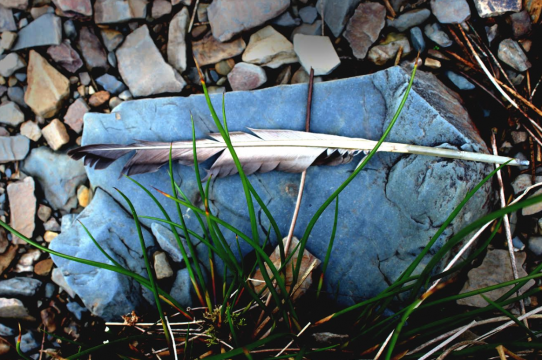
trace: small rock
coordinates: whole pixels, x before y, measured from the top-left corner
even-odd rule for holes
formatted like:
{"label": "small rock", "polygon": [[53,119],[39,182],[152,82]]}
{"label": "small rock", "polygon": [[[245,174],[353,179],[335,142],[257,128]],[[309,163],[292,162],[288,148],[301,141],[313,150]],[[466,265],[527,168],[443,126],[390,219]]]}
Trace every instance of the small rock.
{"label": "small rock", "polygon": [[77,197],[79,205],[84,208],[87,207],[92,199],[92,191],[88,187],[84,185],[80,185],[77,189]]}
{"label": "small rock", "polygon": [[29,120],[23,123],[20,128],[20,133],[28,138],[33,141],[36,142],[40,139],[42,135],[40,127],[34,122]]}
{"label": "small rock", "polygon": [[338,1],[318,0],[316,7],[317,10],[324,19],[325,23],[328,25],[335,38],[338,38],[341,34],[355,8],[360,4],[361,0],[344,0]]}
{"label": "small rock", "polygon": [[147,15],[147,8],[148,0],[96,0],[94,7],[94,19],[97,24],[110,24],[126,22],[131,20],[140,19],[145,19]]}
{"label": "small rock", "polygon": [[[147,26],[143,25],[129,35],[121,46],[116,52],[119,64],[119,71],[123,79],[133,96],[138,97],[164,93],[173,93],[180,92],[186,84],[183,78],[168,64],[164,60],[149,34]],[[145,54],[145,57],[140,56],[141,52]]]}
{"label": "small rock", "polygon": [[[533,236],[529,238],[528,247],[528,248],[533,254],[537,256],[541,256],[542,254],[542,237],[540,236]],[[540,222],[539,220],[539,224],[540,226]]]}
{"label": "small rock", "polygon": [[389,33],[385,39],[378,45],[371,48],[368,54],[368,59],[377,65],[381,66],[385,64],[396,57],[397,53],[402,46],[403,50],[402,57],[404,57],[410,53],[411,51],[410,43],[405,35],[400,33]]}
{"label": "small rock", "polygon": [[14,87],[10,87],[8,90],[8,96],[10,100],[14,102],[21,107],[26,108],[28,108],[28,106],[25,102],[24,97],[24,91],[22,87],[16,86]]}
{"label": "small rock", "polygon": [[424,29],[425,35],[431,40],[438,45],[442,47],[448,47],[453,44],[452,40],[448,37],[447,33],[443,31],[439,23],[435,23],[431,24],[427,24]]}
{"label": "small rock", "polygon": [[512,35],[514,39],[518,39],[530,33],[532,27],[532,23],[530,14],[525,10],[515,13],[511,14],[508,18],[511,25],[512,31]]}
{"label": "small rock", "polygon": [[29,139],[24,136],[19,135],[15,136],[0,136],[0,164],[16,161],[23,160],[28,153],[29,149]]}
{"label": "small rock", "polygon": [[57,327],[55,319],[56,317],[56,311],[49,307],[42,310],[41,309],[40,316],[43,324],[48,332],[53,333],[56,331]]}
{"label": "small rock", "polygon": [[59,45],[55,45],[48,48],[47,53],[51,57],[53,61],[61,66],[71,73],[74,73],[83,66],[83,62],[80,57],[78,53],[72,48],[69,42],[65,40]]}
{"label": "small rock", "polygon": [[17,254],[18,245],[10,245],[4,253],[0,255],[0,275],[3,274],[6,269],[9,268],[14,259]]}
{"label": "small rock", "polygon": [[46,231],[44,235],[44,241],[48,243],[51,243],[59,234],[59,233],[51,231]]}
{"label": "small rock", "polygon": [[172,269],[168,261],[166,253],[162,251],[158,251],[153,254],[154,260],[154,268],[157,280],[160,280],[172,277],[174,274]]}
{"label": "small rock", "polygon": [[520,45],[521,45],[525,52],[530,52],[532,45],[532,41],[529,39],[521,39],[523,40],[519,40]]}
{"label": "small rock", "polygon": [[423,23],[430,17],[431,13],[430,9],[425,9],[421,8],[423,9],[418,9],[407,12],[394,19],[388,20],[387,22],[388,26],[396,28],[399,32],[403,32],[407,30],[412,27],[417,26]]}
{"label": "small rock", "polygon": [[277,85],[284,85],[289,83],[292,76],[292,70],[290,65],[288,65],[278,74],[276,82]]}
{"label": "small rock", "polygon": [[60,225],[54,217],[51,217],[48,221],[43,224],[44,226],[44,230],[49,231],[59,232],[61,229]]}
{"label": "small rock", "polygon": [[33,50],[31,50],[28,66],[28,86],[26,91],[24,100],[33,111],[37,115],[47,118],[54,116],[59,109],[63,100],[69,96],[70,90],[70,84],[68,79],[50,65],[43,57]]}
{"label": "small rock", "polygon": [[62,272],[59,268],[54,268],[52,271],[52,275],[51,277],[52,281],[65,291],[66,291],[71,298],[74,298],[76,294],[75,293],[67,283]]}
{"label": "small rock", "polygon": [[28,332],[23,335],[22,335],[21,339],[20,348],[23,353],[29,353],[35,350],[40,348],[40,344],[41,343],[36,340],[31,332]]}
{"label": "small rock", "polygon": [[514,85],[518,86],[522,83],[525,78],[525,75],[516,72],[511,70],[506,69],[505,71],[509,79],[512,83]]}
{"label": "small rock", "polygon": [[317,20],[312,24],[303,24],[293,30],[293,31],[290,38],[292,41],[296,34],[313,35],[321,35],[322,33],[322,22],[321,20]]}
{"label": "small rock", "polygon": [[235,65],[235,61],[232,59],[226,59],[228,60],[223,60],[215,64],[215,69],[218,74],[225,76],[232,70]]}
{"label": "small rock", "polygon": [[172,5],[169,1],[165,0],[154,0],[152,4],[152,10],[151,14],[154,19],[158,19],[163,16],[171,13],[172,9]]}
{"label": "small rock", "polygon": [[17,37],[17,33],[9,31],[5,31],[3,32],[2,33],[2,37],[0,43],[0,48],[7,50],[11,49],[14,44]]}
{"label": "small rock", "polygon": [[107,91],[103,90],[95,93],[89,98],[89,105],[93,107],[98,107],[102,105],[107,102],[110,98],[110,93]]}
{"label": "small rock", "polygon": [[57,119],[54,119],[53,121],[42,129],[42,134],[51,149],[56,150],[60,149],[64,145],[68,143],[70,139],[66,129],[65,125]]}
{"label": "small rock", "polygon": [[207,33],[209,29],[209,26],[205,24],[206,25],[203,25],[193,26],[191,33],[191,36],[193,40],[195,40],[200,39],[203,35]]}
{"label": "small rock", "polygon": [[[0,228],[0,254],[4,254],[8,247],[9,247],[10,243],[7,237],[6,230],[5,232],[4,228]],[[1,337],[1,333],[0,335]]]}
{"label": "small rock", "polygon": [[66,305],[67,309],[73,314],[75,315],[75,316],[78,320],[82,320],[83,313],[88,312],[88,309],[85,308],[78,304],[77,302],[71,301]]}
{"label": "small rock", "polygon": [[8,8],[22,10],[26,10],[28,6],[29,2],[29,0],[0,0],[0,5],[5,7]]}
{"label": "small rock", "polygon": [[500,1],[490,0],[474,0],[474,3],[480,17],[484,18],[497,16],[502,15],[508,12],[517,12],[522,10],[522,0],[504,0]]}
{"label": "small rock", "polygon": [[176,301],[180,304],[184,306],[191,306],[193,303],[193,288],[188,269],[185,268],[177,271],[176,277],[171,289],[170,294]]}
{"label": "small rock", "polygon": [[77,14],[85,16],[91,16],[93,12],[91,2],[90,0],[53,0],[53,1],[57,8],[61,10],[64,13],[77,15]]}
{"label": "small rock", "polygon": [[22,255],[19,261],[18,265],[25,266],[33,266],[34,263],[40,258],[41,254],[40,250],[36,249],[32,249]]}
{"label": "small rock", "polygon": [[473,84],[468,80],[464,77],[452,71],[446,71],[445,74],[456,87],[460,90],[471,90],[475,89],[475,85]]}
{"label": "small rock", "polygon": [[514,144],[519,144],[527,141],[528,140],[528,136],[527,132],[523,131],[512,131],[511,134],[512,140]]}
{"label": "small rock", "polygon": [[0,336],[15,336],[17,332],[13,329],[2,324],[0,324]]}
{"label": "small rock", "polygon": [[80,72],[79,74],[79,78],[82,85],[87,86],[90,84],[91,80],[90,75],[89,76],[88,72]]}
{"label": "small rock", "polygon": [[185,7],[173,17],[169,25],[167,52],[167,58],[170,65],[181,73],[185,71],[187,66],[186,43],[186,36],[190,19],[190,14],[187,8]]}
{"label": "small rock", "polygon": [[0,60],[0,75],[4,77],[9,77],[14,74],[18,70],[24,68],[26,65],[24,61],[18,54],[14,53],[7,54],[7,56]]}
{"label": "small rock", "polygon": [[82,98],[79,98],[70,105],[64,118],[64,123],[71,127],[76,133],[81,134],[83,127],[83,116],[91,109]]}
{"label": "small rock", "polygon": [[357,8],[347,25],[344,36],[348,41],[353,51],[353,55],[358,59],[363,60],[366,56],[369,49],[374,43],[378,39],[379,35],[385,24],[386,9],[383,5],[376,3],[361,3]]}
{"label": "small rock", "polygon": [[514,250],[514,252],[522,251],[525,249],[525,245],[518,236],[515,236],[512,241]]}
{"label": "small rock", "polygon": [[101,34],[103,42],[106,48],[109,52],[116,50],[119,45],[124,41],[124,35],[120,32],[116,30],[110,29],[101,29]]}
{"label": "small rock", "polygon": [[4,7],[0,5],[0,32],[11,31],[17,31],[17,26],[14,19],[13,15],[12,10]]}
{"label": "small rock", "polygon": [[0,123],[15,127],[22,123],[24,120],[24,113],[20,109],[16,103],[12,102],[8,102],[0,105]]}
{"label": "small rock", "polygon": [[122,100],[125,101],[133,99],[133,97],[129,90],[126,90],[122,92],[117,96]]}
{"label": "small rock", "polygon": [[46,205],[40,204],[38,207],[37,215],[40,220],[45,223],[46,222],[48,221],[52,214],[52,209]]}
{"label": "small rock", "polygon": [[23,277],[15,277],[10,279],[0,281],[0,297],[32,297],[36,295],[42,284],[42,282],[36,279]]}
{"label": "small rock", "polygon": [[66,36],[70,41],[74,41],[76,39],[77,35],[77,29],[75,26],[75,25],[71,19],[67,20],[66,20],[63,25],[63,29],[64,33]]}
{"label": "small rock", "polygon": [[317,18],[318,14],[316,8],[313,6],[306,6],[299,10],[299,15],[303,22],[308,24],[312,24]]}
{"label": "small rock", "polygon": [[281,27],[290,27],[297,26],[301,24],[301,20],[299,19],[294,19],[288,10],[281,15],[274,19],[271,23],[273,25]]}
{"label": "small rock", "polygon": [[11,50],[17,50],[34,47],[53,45],[59,45],[62,40],[62,26],[61,19],[53,14],[45,14],[35,20],[18,32],[17,41]]}
{"label": "small rock", "polygon": [[89,27],[84,27],[80,30],[78,44],[81,50],[83,58],[86,64],[89,69],[100,68],[107,69],[107,55],[101,43],[98,38],[95,34],[93,29]]}
{"label": "small rock", "polygon": [[[182,263],[184,259],[183,260],[182,254],[176,239],[173,232],[164,226],[157,223],[152,223],[151,228],[153,234],[161,248],[163,250],[168,254],[173,261],[178,263]],[[187,255],[190,259],[191,255],[187,242],[185,238],[179,235],[180,238]]]}
{"label": "small rock", "polygon": [[[210,5],[207,12],[213,35],[217,39],[221,42],[227,41],[240,32],[259,26],[283,13],[290,5],[290,0],[253,0],[249,2],[242,0],[215,0]],[[218,62],[214,60],[212,63]]]}
{"label": "small rock", "polygon": [[24,180],[11,183],[7,186],[8,199],[10,200],[10,212],[11,226],[25,236],[31,239],[35,228],[34,218],[36,213],[36,198],[34,194],[35,186],[33,178],[29,176],[24,179]]}
{"label": "small rock", "polygon": [[203,66],[216,63],[222,60],[231,58],[241,54],[246,49],[246,43],[241,37],[233,41],[224,43],[219,42],[212,34],[208,34],[201,40],[196,42],[192,42],[192,50],[195,58],[199,65],[199,66]]}
{"label": "small rock", "polygon": [[248,45],[243,53],[242,60],[245,62],[265,66],[272,68],[277,68],[285,64],[296,63],[298,59],[294,51],[292,43],[285,37],[270,26],[266,26],[255,33],[251,35]]}
{"label": "small rock", "polygon": [[495,24],[489,27],[486,26],[485,28],[489,44],[492,45],[493,40],[497,37],[499,33],[499,29],[498,24]]}
{"label": "small rock", "polygon": [[107,91],[113,94],[117,94],[125,90],[126,86],[121,82],[113,76],[109,74],[105,74],[96,79],[96,82],[101,86]]}
{"label": "small rock", "polygon": [[33,319],[28,310],[20,300],[11,298],[0,298],[0,318],[12,319],[29,320]]}
{"label": "small rock", "polygon": [[294,35],[294,49],[299,59],[299,61],[307,73],[310,73],[310,69],[313,68],[315,76],[323,75],[327,75],[333,71],[336,67],[340,65],[340,60],[329,38],[324,36],[313,36],[298,34]]}
{"label": "small rock", "polygon": [[265,71],[260,67],[256,65],[240,62],[242,63],[237,63],[227,77],[231,87],[233,91],[248,90],[252,90],[257,88],[262,85],[267,81],[267,77]]}
{"label": "small rock", "polygon": [[[539,213],[542,209],[542,202],[538,202],[538,203],[525,207],[522,210],[522,215],[525,216],[533,215]],[[542,189],[539,189],[532,195],[529,198],[542,194]]]}
{"label": "small rock", "polygon": [[47,259],[40,261],[36,264],[35,263],[34,270],[35,274],[39,276],[49,276],[52,270],[54,264],[52,260],[53,259]]}
{"label": "small rock", "polygon": [[520,72],[525,71],[531,67],[531,64],[528,59],[518,42],[511,39],[504,39],[499,45],[498,54],[498,58],[502,61],[516,70]]}
{"label": "small rock", "polygon": [[410,29],[410,36],[413,48],[418,52],[422,53],[425,49],[425,42],[422,31],[419,27],[414,27]]}
{"label": "small rock", "polygon": [[460,24],[469,19],[471,14],[469,6],[466,0],[431,0],[431,7],[433,15],[436,17],[441,24]]}

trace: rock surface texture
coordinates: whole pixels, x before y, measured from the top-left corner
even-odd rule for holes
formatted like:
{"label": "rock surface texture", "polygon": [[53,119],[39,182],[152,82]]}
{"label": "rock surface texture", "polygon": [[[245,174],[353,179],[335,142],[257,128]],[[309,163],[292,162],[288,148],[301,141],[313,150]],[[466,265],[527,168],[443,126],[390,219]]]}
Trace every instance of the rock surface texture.
{"label": "rock surface texture", "polygon": [[[340,196],[339,224],[324,286],[326,292],[338,295],[339,304],[348,305],[379,293],[406,268],[469,190],[492,170],[492,165],[413,155],[405,156],[380,152]],[[315,84],[314,89],[311,128],[313,132],[378,139],[395,112],[408,82],[410,71],[398,66],[371,75]],[[110,114],[86,114],[83,144],[108,143],[131,143],[136,139],[167,141],[191,139],[190,110],[196,120],[196,137],[201,138],[216,130],[203,96],[195,95],[190,97],[153,99],[122,103]],[[407,103],[388,140],[423,145],[439,145],[471,151],[488,152],[455,93],[449,90],[432,75],[419,71]],[[306,84],[275,87],[259,91],[227,93],[225,98],[230,131],[246,131],[247,127],[257,128],[303,130],[305,125]],[[106,170],[87,169],[90,182],[96,189],[96,197],[79,217],[99,237],[105,236],[111,224],[123,223],[122,232],[112,234],[124,239],[124,232],[133,230],[133,222],[110,197],[126,208],[126,204],[113,188],[118,188],[130,198],[140,215],[161,216],[158,209],[148,206],[148,199],[133,182],[118,177],[126,160],[114,163]],[[300,174],[272,172],[253,175],[249,179],[275,218],[283,234],[287,232],[296,200]],[[297,229],[304,229],[315,211],[349,175],[358,161],[336,167],[309,167]],[[245,234],[250,234],[250,224],[244,198],[239,196],[242,188],[238,175],[212,181],[209,195],[213,212]],[[87,305],[94,306],[95,292],[114,275],[109,272],[101,272],[90,281],[89,273],[95,269],[55,259],[70,284]],[[87,258],[101,257],[79,226],[74,226],[53,240],[52,248],[58,251]],[[456,231],[484,214],[489,206],[490,188],[485,185],[468,204],[436,244],[437,249]],[[306,249],[320,259],[325,258],[335,212],[330,207],[323,214],[313,231]],[[125,301],[124,308],[103,306],[96,313],[113,317],[132,310],[131,306],[144,304],[133,299],[139,290],[132,286],[127,300],[118,293],[103,295],[101,301]],[[197,186],[192,167],[174,165],[174,175],[189,198],[197,199]],[[134,177],[145,186],[163,189],[170,179],[164,168],[157,172]],[[194,216],[185,215],[188,227],[199,232],[199,224]],[[263,214],[258,220],[261,233],[269,227],[269,222]],[[162,201],[172,218],[176,212],[174,202]],[[233,251],[237,253],[235,235],[225,234]],[[213,103],[219,110],[222,94],[212,96]],[[113,208],[104,219],[104,211],[98,211],[105,203]],[[242,254],[252,251],[248,244],[240,242]],[[120,241],[107,241],[107,246],[120,247]],[[142,219],[143,224],[150,228],[153,221]],[[394,219],[393,223],[383,223],[381,219]]]}

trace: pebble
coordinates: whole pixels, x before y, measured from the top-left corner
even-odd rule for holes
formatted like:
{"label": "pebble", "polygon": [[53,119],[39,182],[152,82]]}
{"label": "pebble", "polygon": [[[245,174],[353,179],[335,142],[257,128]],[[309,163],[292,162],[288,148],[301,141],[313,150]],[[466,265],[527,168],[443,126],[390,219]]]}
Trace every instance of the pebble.
{"label": "pebble", "polygon": [[48,221],[52,214],[52,209],[49,207],[43,204],[39,204],[37,214],[38,218],[44,223]]}
{"label": "pebble", "polygon": [[49,231],[59,232],[61,229],[61,227],[57,220],[53,217],[51,217],[48,221],[43,224],[44,228],[44,230]]}
{"label": "pebble", "polygon": [[[151,229],[153,234],[159,244],[161,249],[165,251],[174,262],[181,263],[184,261],[182,254],[176,239],[172,231],[160,224],[156,223],[151,223]],[[189,259],[191,256],[187,242],[184,237],[180,236],[181,241]]]}
{"label": "pebble", "polygon": [[83,118],[86,113],[89,112],[90,108],[82,98],[79,98],[70,105],[64,118],[64,123],[66,124],[79,135],[82,131],[83,127]]}
{"label": "pebble", "polygon": [[218,74],[225,76],[230,72],[235,65],[235,61],[232,59],[226,59],[228,60],[223,60],[215,64],[215,69]]}
{"label": "pebble", "polygon": [[25,102],[24,98],[25,94],[23,88],[18,86],[14,86],[16,87],[10,87],[7,92],[9,99],[14,102],[21,107],[26,108],[28,108],[28,106]]}
{"label": "pebble", "polygon": [[286,64],[298,62],[298,59],[294,51],[292,43],[285,37],[270,26],[266,26],[258,31],[251,35],[249,42],[242,56],[242,60],[245,62],[269,67],[274,69]]}
{"label": "pebble", "polygon": [[115,95],[125,90],[126,86],[120,81],[113,76],[109,74],[104,74],[96,79],[97,84],[101,86],[107,91]]}
{"label": "pebble", "polygon": [[328,36],[315,36],[296,34],[294,37],[294,49],[299,59],[299,61],[307,73],[310,73],[310,69],[314,68],[314,76],[327,75],[331,73],[334,69],[340,65],[340,60]]}
{"label": "pebble", "polygon": [[20,348],[23,353],[29,353],[35,350],[40,348],[40,344],[41,343],[36,340],[31,332],[28,332],[21,336]]}
{"label": "pebble", "polygon": [[381,31],[384,27],[385,23],[386,10],[383,5],[376,3],[361,3],[357,8],[353,15],[348,22],[344,36],[349,43],[355,57],[360,60],[365,59],[368,51],[378,38]]}
{"label": "pebble", "polygon": [[35,264],[34,269],[35,274],[39,276],[49,276],[52,270],[54,264],[52,259],[44,259],[46,260],[42,260]]}
{"label": "pebble", "polygon": [[431,0],[431,8],[433,14],[441,24],[460,24],[469,19],[471,14],[469,6],[466,0]]}
{"label": "pebble", "polygon": [[170,65],[181,73],[185,71],[187,66],[186,32],[187,34],[190,18],[190,14],[187,8],[185,7],[173,17],[169,25],[167,52],[167,58]]}
{"label": "pebble", "polygon": [[92,5],[90,0],[52,0],[58,9],[67,14],[80,15],[87,16],[91,16],[93,12]]}
{"label": "pebble", "polygon": [[[533,254],[537,256],[541,256],[542,254],[542,237],[540,236],[533,236],[529,238],[528,244],[528,248]],[[539,224],[540,226],[540,221]]]}
{"label": "pebble", "polygon": [[0,281],[0,297],[34,297],[42,285],[42,281],[36,279],[24,277],[16,277],[9,279]]}
{"label": "pebble", "polygon": [[324,14],[323,18],[326,24],[327,24],[335,38],[338,38],[341,34],[355,8],[360,4],[361,0],[343,0],[339,1],[319,0],[317,1],[316,8],[320,15]]}
{"label": "pebble", "polygon": [[20,133],[28,138],[33,141],[36,142],[40,139],[42,135],[40,127],[38,126],[36,122],[30,120],[23,123],[20,128]]}
{"label": "pebble", "polygon": [[51,231],[46,231],[44,235],[44,241],[48,243],[51,243],[59,234],[59,233]]}
{"label": "pebble", "polygon": [[13,261],[17,253],[18,246],[14,245],[16,246],[10,245],[7,249],[1,256],[0,254],[0,275],[4,273],[4,272],[10,265]]}
{"label": "pebble", "polygon": [[109,106],[110,110],[112,110],[123,102],[122,101],[120,98],[116,97],[112,97],[109,101]]}
{"label": "pebble", "polygon": [[395,58],[398,52],[401,47],[403,48],[402,57],[404,57],[410,53],[411,49],[410,44],[405,34],[399,33],[392,33],[394,32],[388,34],[384,40],[378,45],[371,48],[368,54],[368,59],[375,64],[380,66],[384,65],[388,62]]}
{"label": "pebble", "polygon": [[2,31],[2,36],[0,42],[0,48],[7,50],[11,49],[15,42],[17,37],[17,33],[9,31],[4,31],[3,33]]}
{"label": "pebble", "polygon": [[[147,26],[143,25],[129,35],[116,52],[119,67],[119,71],[124,81],[127,85],[134,97],[140,97],[164,93],[178,93],[183,89],[186,83],[182,77],[168,64],[164,60],[158,49],[150,36]],[[141,52],[145,54],[145,57],[140,56]]]}
{"label": "pebble", "polygon": [[18,36],[14,46],[13,46],[12,50],[17,50],[41,46],[58,45],[62,42],[62,20],[53,14],[44,14],[35,20],[18,32]]}
{"label": "pebble", "polygon": [[522,7],[522,0],[501,0],[497,1],[493,0],[474,0],[474,4],[477,10],[480,17],[484,18],[498,16],[502,15],[508,12],[516,12],[521,11]]}
{"label": "pebble", "polygon": [[17,333],[15,330],[0,323],[0,336],[13,336]]}
{"label": "pebble", "polygon": [[93,29],[89,27],[83,27],[79,33],[78,46],[80,47],[84,61],[89,69],[99,68],[108,69],[107,60],[107,55],[101,43],[98,38],[95,34]]}
{"label": "pebble", "polygon": [[17,104],[13,102],[7,102],[0,105],[0,123],[15,127],[24,122],[25,117],[23,112],[22,112]]}
{"label": "pebble", "polygon": [[428,9],[421,8],[423,9],[418,9],[409,11],[403,14],[396,18],[387,21],[387,25],[396,29],[400,32],[403,32],[407,30],[412,27],[420,25],[426,21],[431,15],[431,11]]}
{"label": "pebble", "polygon": [[133,97],[129,90],[126,90],[122,92],[117,96],[122,100],[125,101],[133,99]]}
{"label": "pebble", "polygon": [[290,0],[252,0],[248,2],[244,0],[216,0],[211,3],[207,10],[208,17],[214,38],[221,42],[227,41],[239,33],[253,28],[259,26],[283,13],[290,5]]}
{"label": "pebble", "polygon": [[452,83],[460,90],[472,90],[476,88],[474,84],[473,84],[468,80],[464,77],[452,71],[445,71],[445,74]]}
{"label": "pebble", "polygon": [[246,42],[241,38],[228,42],[221,43],[211,34],[207,34],[201,41],[192,42],[192,49],[194,57],[200,66],[203,66],[216,63],[222,60],[231,58],[240,55],[246,49]]}
{"label": "pebble", "polygon": [[410,29],[410,37],[414,50],[421,53],[425,50],[425,42],[422,31],[419,27],[414,27]]}
{"label": "pebble", "polygon": [[31,320],[33,319],[28,310],[20,300],[12,298],[0,298],[0,318],[9,319]]}
{"label": "pebble", "polygon": [[281,15],[271,21],[271,24],[276,26],[283,27],[290,27],[297,26],[301,24],[301,20],[297,18],[294,18],[288,10]]}
{"label": "pebble", "polygon": [[432,24],[427,24],[424,28],[424,32],[427,37],[435,43],[440,46],[445,48],[450,46],[454,43],[449,37],[447,33],[443,31],[439,23],[436,22]]}
{"label": "pebble", "polygon": [[[522,211],[522,215],[525,216],[533,215],[538,213],[542,211],[542,202],[540,202],[523,208]],[[542,194],[542,189],[539,189],[533,194],[528,198],[531,198]]]}
{"label": "pebble", "polygon": [[169,1],[165,0],[156,0],[152,2],[152,9],[151,14],[154,19],[158,19],[165,15],[170,14],[172,10],[172,5]]}
{"label": "pebble", "polygon": [[22,57],[15,53],[11,53],[7,55],[7,56],[0,60],[0,75],[4,77],[8,77],[12,75],[17,71],[25,67],[26,65]]}
{"label": "pebble", "polygon": [[153,254],[154,262],[154,268],[157,280],[160,280],[172,277],[174,273],[170,265],[165,252],[161,251],[158,251]]}
{"label": "pebble", "polygon": [[12,9],[8,9],[0,5],[0,32],[9,31],[17,31],[17,26],[13,17]]}
{"label": "pebble", "polygon": [[54,268],[52,272],[51,278],[53,282],[59,286],[62,289],[67,292],[70,297],[74,298],[76,294],[75,293],[67,283],[62,272],[59,268]]}
{"label": "pebble", "polygon": [[46,329],[49,333],[53,333],[56,331],[57,327],[55,319],[56,317],[56,311],[49,307],[41,310],[40,315],[42,322]]}
{"label": "pebble", "polygon": [[257,88],[262,85],[267,81],[267,77],[265,71],[260,67],[256,65],[241,62],[236,64],[232,70],[228,75],[228,80],[233,91],[252,90]]}
{"label": "pebble", "polygon": [[313,35],[321,35],[322,33],[322,22],[321,20],[317,20],[312,24],[303,24],[298,27],[294,29],[290,37],[292,41],[296,34]]}
{"label": "pebble", "polygon": [[204,3],[200,3],[199,5],[198,3],[197,12],[196,10],[197,18],[198,22],[208,22],[208,16],[207,12],[208,10],[209,4]]}
{"label": "pebble", "polygon": [[80,57],[78,53],[75,51],[67,40],[65,40],[59,45],[53,45],[47,49],[47,54],[51,57],[53,61],[61,66],[69,72],[74,73],[78,70],[83,66],[83,62]]}
{"label": "pebble", "polygon": [[498,53],[498,58],[502,61],[516,70],[520,72],[525,71],[531,67],[531,64],[528,59],[523,50],[517,41],[510,39],[505,39],[499,44]]}
{"label": "pebble", "polygon": [[76,193],[79,205],[84,208],[87,207],[92,199],[93,194],[91,189],[84,185],[80,185],[77,189]]}
{"label": "pebble", "polygon": [[23,10],[27,9],[29,2],[29,0],[0,0],[0,5],[5,7],[8,8],[14,9]]}
{"label": "pebble", "polygon": [[99,107],[105,103],[110,99],[110,93],[107,91],[103,90],[95,93],[89,98],[89,105],[92,107]]}
{"label": "pebble", "polygon": [[94,19],[97,24],[111,24],[127,22],[131,20],[141,19],[145,19],[147,15],[147,8],[148,0],[96,0],[94,7]]}
{"label": "pebble", "polygon": [[525,75],[506,69],[508,70],[505,70],[506,73],[513,85],[519,86],[523,81],[525,79]]}
{"label": "pebble", "polygon": [[89,76],[88,72],[80,72],[79,75],[79,79],[82,85],[87,86],[90,84],[91,80],[90,75]]}
{"label": "pebble", "polygon": [[60,149],[64,145],[68,143],[70,139],[65,126],[60,120],[54,119],[46,126],[42,130],[42,134],[50,148],[55,151]]}
{"label": "pebble", "polygon": [[511,26],[512,31],[512,35],[514,39],[518,39],[523,37],[530,33],[532,28],[532,23],[530,14],[525,10],[516,13],[510,14],[508,18]]}
{"label": "pebble", "polygon": [[82,320],[83,314],[84,313],[89,311],[84,307],[83,307],[76,302],[75,301],[71,301],[66,305],[67,309],[73,314],[75,315],[75,316],[78,320]]}
{"label": "pebble", "polygon": [[512,131],[511,134],[512,140],[514,144],[519,144],[527,141],[528,140],[528,136],[527,132],[523,131]]}
{"label": "pebble", "polygon": [[24,179],[25,180],[10,183],[7,187],[8,198],[10,201],[11,226],[25,236],[31,239],[35,228],[35,224],[34,220],[36,212],[36,198],[34,194],[35,186],[33,178],[29,176]]}
{"label": "pebble", "polygon": [[28,86],[26,91],[24,100],[33,111],[37,115],[47,118],[54,116],[59,109],[62,103],[70,94],[70,81],[54,68],[40,55],[35,50],[30,50],[30,58],[28,66]]}
{"label": "pebble", "polygon": [[307,24],[312,24],[317,19],[318,15],[316,8],[313,6],[306,6],[299,10],[299,15],[302,21]]}
{"label": "pebble", "polygon": [[30,144],[28,138],[21,135],[15,136],[0,136],[0,164],[16,161],[23,160],[28,153]]}
{"label": "pebble", "polygon": [[111,29],[101,29],[101,36],[104,44],[106,48],[109,52],[116,50],[119,45],[124,41],[124,35],[119,31]]}

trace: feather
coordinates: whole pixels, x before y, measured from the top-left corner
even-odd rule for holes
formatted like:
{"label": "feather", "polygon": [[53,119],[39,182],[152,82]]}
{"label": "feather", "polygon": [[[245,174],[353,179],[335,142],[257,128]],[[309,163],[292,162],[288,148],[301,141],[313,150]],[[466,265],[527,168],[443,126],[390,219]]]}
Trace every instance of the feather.
{"label": "feather", "polygon": [[[242,132],[231,132],[229,136],[245,173],[249,175],[258,172],[268,172],[274,170],[297,173],[302,172],[312,165],[337,165],[349,163],[358,153],[372,150],[377,142],[371,140],[288,130],[266,130],[250,129],[253,134]],[[170,147],[173,160],[185,165],[194,165],[192,141],[161,142],[138,141],[129,145],[103,144],[93,144],[70,150],[68,154],[76,160],[84,158],[84,164],[99,169],[104,169],[123,156],[135,150],[134,156],[125,164],[121,174],[131,175],[154,172],[169,162]],[[509,165],[529,165],[528,161],[493,155],[440,148],[384,142],[380,146],[379,151],[426,155],[501,164],[510,161]],[[221,177],[237,174],[237,169],[230,153],[221,135],[213,133],[209,135],[211,139],[196,140],[197,159],[198,163],[209,160],[212,156],[218,155],[208,172],[211,177]]]}

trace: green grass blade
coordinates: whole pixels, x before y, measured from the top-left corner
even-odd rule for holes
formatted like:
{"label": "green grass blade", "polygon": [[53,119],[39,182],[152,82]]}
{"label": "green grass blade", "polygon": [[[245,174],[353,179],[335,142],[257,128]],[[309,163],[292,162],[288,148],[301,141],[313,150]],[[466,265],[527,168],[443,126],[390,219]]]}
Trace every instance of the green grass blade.
{"label": "green grass blade", "polygon": [[511,313],[505,309],[496,302],[493,301],[484,295],[482,293],[481,295],[484,299],[489,304],[494,307],[503,314],[508,317],[517,325],[525,331],[532,339],[536,339],[536,335],[521,321],[515,316]]}
{"label": "green grass blade", "polygon": [[329,244],[326,253],[325,259],[323,263],[321,276],[318,284],[316,297],[318,300],[323,284],[324,276],[328,266],[329,260],[333,246],[336,233],[338,221],[339,200],[339,196],[337,196],[336,201],[335,209],[334,220],[332,231]]}

